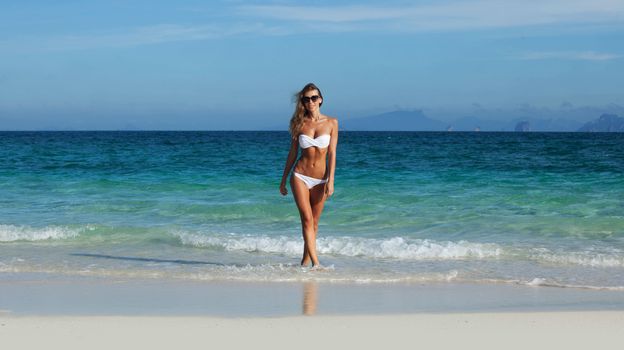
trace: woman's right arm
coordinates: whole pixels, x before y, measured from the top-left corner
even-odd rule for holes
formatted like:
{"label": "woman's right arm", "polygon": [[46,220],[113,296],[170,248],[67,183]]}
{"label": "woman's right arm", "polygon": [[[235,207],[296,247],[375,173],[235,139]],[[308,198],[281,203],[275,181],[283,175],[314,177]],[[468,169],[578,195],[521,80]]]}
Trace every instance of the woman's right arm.
{"label": "woman's right arm", "polygon": [[298,151],[298,142],[296,138],[291,138],[291,143],[290,150],[288,154],[280,186],[280,193],[283,195],[287,195],[288,192],[286,188],[286,182],[292,168],[296,159]]}

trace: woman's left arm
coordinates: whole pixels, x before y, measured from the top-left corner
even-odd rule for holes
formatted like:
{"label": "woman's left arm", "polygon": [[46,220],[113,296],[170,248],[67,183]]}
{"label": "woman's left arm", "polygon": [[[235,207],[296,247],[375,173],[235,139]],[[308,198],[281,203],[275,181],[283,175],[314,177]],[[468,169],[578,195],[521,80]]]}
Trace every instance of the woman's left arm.
{"label": "woman's left arm", "polygon": [[327,186],[325,186],[325,194],[330,197],[334,191],[334,179],[336,159],[336,150],[338,139],[338,123],[337,119],[332,119],[332,128],[329,148],[328,151],[328,161],[329,173],[328,177]]}

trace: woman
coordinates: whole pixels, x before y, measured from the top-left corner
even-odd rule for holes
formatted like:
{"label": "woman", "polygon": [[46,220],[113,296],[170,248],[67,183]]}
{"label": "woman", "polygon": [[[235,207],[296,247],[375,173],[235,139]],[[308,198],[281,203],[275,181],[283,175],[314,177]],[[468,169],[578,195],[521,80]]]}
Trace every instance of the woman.
{"label": "woman", "polygon": [[[329,117],[320,113],[320,107],[323,102],[322,92],[313,84],[309,82],[296,96],[296,107],[290,122],[291,144],[280,186],[281,195],[287,195],[286,180],[294,164],[294,170],[290,180],[291,188],[301,219],[304,247],[301,265],[306,266],[311,262],[313,267],[320,266],[316,250],[316,238],[318,231],[318,225],[325,201],[334,191],[334,176],[338,135],[338,124],[337,119]],[[296,162],[299,146],[302,150],[301,157]]]}

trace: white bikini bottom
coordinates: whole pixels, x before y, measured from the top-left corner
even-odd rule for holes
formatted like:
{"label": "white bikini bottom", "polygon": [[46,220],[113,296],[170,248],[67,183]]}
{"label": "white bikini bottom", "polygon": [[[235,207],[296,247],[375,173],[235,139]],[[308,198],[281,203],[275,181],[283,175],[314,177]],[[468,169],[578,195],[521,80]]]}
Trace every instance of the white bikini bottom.
{"label": "white bikini bottom", "polygon": [[319,179],[311,177],[295,172],[293,172],[294,177],[295,176],[306,184],[307,188],[310,189],[320,184],[323,184],[327,182],[327,179]]}

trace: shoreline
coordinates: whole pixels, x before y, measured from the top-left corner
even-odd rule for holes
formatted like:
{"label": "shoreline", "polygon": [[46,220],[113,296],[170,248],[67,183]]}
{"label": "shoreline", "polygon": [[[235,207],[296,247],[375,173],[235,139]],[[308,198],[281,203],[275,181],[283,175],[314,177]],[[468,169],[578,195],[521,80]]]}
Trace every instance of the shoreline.
{"label": "shoreline", "polygon": [[123,280],[39,274],[0,274],[0,338],[4,346],[13,349],[55,348],[76,349],[148,348],[152,350],[178,348],[192,349],[256,347],[278,349],[358,348],[363,349],[396,348],[473,349],[512,349],[543,348],[586,349],[598,346],[602,349],[619,349],[624,328],[624,292],[520,285],[439,283],[435,284],[354,284],[226,281],[196,282],[165,280]]}
{"label": "shoreline", "polygon": [[191,316],[234,318],[241,317],[292,317],[302,315],[331,316],[349,316],[419,314],[542,312],[624,311],[624,292],[616,291],[499,284],[436,283],[432,284],[353,284],[310,282],[257,282],[223,281],[194,282],[170,280],[127,280],[35,274],[0,274],[0,309],[6,315],[23,317],[42,316],[128,316],[184,317]]}

